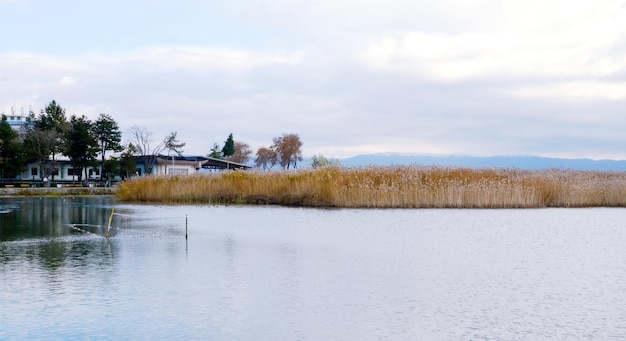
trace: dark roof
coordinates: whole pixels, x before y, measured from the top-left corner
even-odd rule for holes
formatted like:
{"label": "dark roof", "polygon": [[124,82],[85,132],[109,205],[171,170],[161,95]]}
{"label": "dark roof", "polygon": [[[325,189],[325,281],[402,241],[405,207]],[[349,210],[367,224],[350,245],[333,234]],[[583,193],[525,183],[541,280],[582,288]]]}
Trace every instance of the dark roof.
{"label": "dark roof", "polygon": [[[186,161],[196,162],[199,163],[200,167],[206,169],[248,169],[252,168],[251,166],[222,159],[203,156],[194,156],[164,155],[160,154],[155,157],[162,160],[163,160]],[[139,162],[144,156],[137,156]]]}
{"label": "dark roof", "polygon": [[206,161],[202,163],[201,167],[207,169],[244,169],[242,170],[248,169],[253,167],[246,165],[229,161],[224,159],[220,159],[208,157],[206,157]]}
{"label": "dark roof", "polygon": [[201,162],[205,161],[210,158],[203,156],[192,156],[172,155],[166,155],[160,154],[155,156],[160,159],[170,160],[174,159],[176,161],[186,161]]}

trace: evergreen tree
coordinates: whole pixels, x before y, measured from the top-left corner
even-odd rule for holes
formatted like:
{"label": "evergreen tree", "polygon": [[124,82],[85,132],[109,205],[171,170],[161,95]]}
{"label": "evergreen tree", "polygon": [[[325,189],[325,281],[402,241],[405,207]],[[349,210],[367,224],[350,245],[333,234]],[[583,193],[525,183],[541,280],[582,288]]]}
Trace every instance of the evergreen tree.
{"label": "evergreen tree", "polygon": [[136,174],[136,160],[134,156],[137,152],[137,148],[130,142],[125,151],[121,154],[120,167],[120,175],[124,178],[131,177]]}
{"label": "evergreen tree", "polygon": [[183,148],[186,144],[185,142],[180,142],[177,137],[177,132],[172,132],[164,139],[164,143],[165,149],[169,150],[168,151],[168,156],[171,152],[175,152],[178,156],[182,155],[183,151],[182,147]]}
{"label": "evergreen tree", "polygon": [[[72,116],[70,120],[70,128],[66,135],[67,144],[65,153],[70,159],[72,166],[77,169],[83,169],[85,172],[85,181],[88,181],[87,171],[87,167],[96,165],[96,158],[98,151],[98,142],[92,133],[93,125],[85,116],[78,117]],[[79,180],[82,178],[79,175]]]}
{"label": "evergreen tree", "polygon": [[231,133],[226,140],[223,148],[222,149],[222,156],[226,158],[230,157],[231,156],[235,153],[235,148],[234,143],[233,134]]}
{"label": "evergreen tree", "polygon": [[116,121],[108,115],[101,113],[93,126],[93,134],[99,145],[99,152],[101,155],[101,179],[107,178],[107,170],[105,167],[105,155],[107,151],[120,152],[124,149],[121,145],[121,132]]}
{"label": "evergreen tree", "polygon": [[[38,118],[35,122],[35,128],[40,131],[47,132],[43,134],[49,138],[51,163],[52,168],[55,168],[56,164],[56,156],[59,154],[63,154],[66,142],[64,138],[69,128],[69,122],[67,121],[65,109],[58,104],[55,100],[52,100],[40,114]],[[52,177],[51,181],[54,181],[55,172],[52,172]]]}
{"label": "evergreen tree", "polygon": [[2,115],[0,122],[0,180],[4,178],[14,178],[22,172],[24,163],[23,152],[21,144],[19,143],[18,134],[9,124],[5,115]]}
{"label": "evergreen tree", "polygon": [[215,142],[213,146],[210,151],[210,153],[206,156],[213,158],[220,159],[222,158],[222,154],[220,150],[219,145],[216,143]]}
{"label": "evergreen tree", "polygon": [[104,169],[102,174],[106,174],[106,180],[109,181],[115,177],[115,176],[120,175],[120,163],[119,159],[115,157],[108,158],[110,159],[105,160],[103,169]]}
{"label": "evergreen tree", "polygon": [[53,152],[54,146],[57,142],[57,134],[51,130],[46,130],[42,128],[39,118],[38,119],[32,111],[27,118],[26,123],[22,128],[24,153],[27,161],[37,163],[39,169],[41,169],[41,177],[45,176],[43,167],[48,161]]}

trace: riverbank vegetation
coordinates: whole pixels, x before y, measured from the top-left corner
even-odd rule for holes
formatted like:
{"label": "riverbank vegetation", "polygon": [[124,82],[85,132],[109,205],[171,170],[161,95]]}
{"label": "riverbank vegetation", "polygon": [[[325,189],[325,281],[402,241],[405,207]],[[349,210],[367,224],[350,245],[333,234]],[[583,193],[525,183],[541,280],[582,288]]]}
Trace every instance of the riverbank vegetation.
{"label": "riverbank vegetation", "polygon": [[479,169],[438,167],[404,166],[374,167],[356,168],[327,167],[294,171],[234,171],[201,175],[177,176],[150,176],[131,179],[120,184],[117,193],[119,199],[140,202],[238,204],[272,204],[293,206],[375,208],[509,208],[626,206],[626,172],[558,170]]}
{"label": "riverbank vegetation", "polygon": [[111,187],[96,187],[92,188],[86,187],[65,187],[61,188],[51,187],[39,187],[37,188],[31,187],[25,188],[0,188],[0,197],[34,197],[32,196],[41,197],[52,197],[75,196],[109,195],[115,195],[115,188]]}

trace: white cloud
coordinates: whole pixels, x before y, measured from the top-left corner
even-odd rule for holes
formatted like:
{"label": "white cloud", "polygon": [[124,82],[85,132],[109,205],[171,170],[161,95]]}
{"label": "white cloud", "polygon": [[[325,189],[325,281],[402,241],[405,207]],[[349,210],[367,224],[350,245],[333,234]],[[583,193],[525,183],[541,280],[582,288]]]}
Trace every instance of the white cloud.
{"label": "white cloud", "polygon": [[551,83],[517,87],[511,90],[512,95],[524,98],[548,98],[579,101],[594,100],[602,99],[615,101],[626,100],[626,82],[604,82],[582,81],[572,81],[574,82]]}
{"label": "white cloud", "polygon": [[294,65],[300,63],[302,58],[301,53],[297,52],[285,54],[281,53],[270,53],[240,49],[186,47],[163,48],[148,48],[142,49],[121,58],[127,62],[138,61],[138,66],[145,71],[152,72],[190,71],[199,72],[205,72],[209,70],[215,70],[231,72],[243,71],[258,67],[275,64]]}
{"label": "white cloud", "polygon": [[[285,133],[299,133],[304,142],[305,156],[321,152],[335,158],[371,152],[397,151],[407,153],[492,155],[497,154],[626,155],[626,123],[623,119],[626,75],[626,8],[621,1],[604,0],[591,2],[458,0],[424,2],[404,0],[372,1],[339,0],[331,2],[281,0],[277,1],[185,5],[185,13],[199,12],[194,21],[183,21],[171,16],[171,40],[160,37],[164,29],[153,31],[151,25],[168,16],[160,12],[165,6],[152,6],[145,19],[130,15],[114,30],[89,26],[88,35],[110,43],[123,40],[125,44],[80,48],[85,35],[68,35],[61,38],[53,52],[5,47],[0,54],[0,111],[8,111],[11,106],[32,106],[37,111],[54,98],[71,113],[95,118],[101,112],[111,114],[125,130],[133,125],[146,126],[160,138],[174,129],[187,144],[186,153],[206,154],[214,142],[221,144],[230,132],[254,148],[270,145],[272,137]],[[78,13],[65,13],[69,17],[86,16],[87,2]],[[202,32],[224,32],[204,39]],[[210,14],[211,26],[199,19]],[[109,33],[129,31],[128,37]],[[181,35],[199,31],[188,40]],[[31,46],[42,46],[43,41],[33,41]],[[141,8],[139,1],[132,8]]]}
{"label": "white cloud", "polygon": [[599,43],[595,41],[580,41],[580,38],[569,35],[543,36],[490,34],[470,34],[450,35],[417,32],[413,33],[402,33],[380,39],[369,44],[363,56],[364,63],[373,69],[398,73],[411,73],[419,77],[440,81],[465,81],[474,79],[493,78],[515,79],[559,77],[598,77],[611,75],[626,68],[626,55],[612,55],[602,53],[621,41]]}
{"label": "white cloud", "polygon": [[66,86],[74,84],[76,81],[76,79],[72,77],[68,76],[65,76],[59,81],[59,85],[62,86]]}

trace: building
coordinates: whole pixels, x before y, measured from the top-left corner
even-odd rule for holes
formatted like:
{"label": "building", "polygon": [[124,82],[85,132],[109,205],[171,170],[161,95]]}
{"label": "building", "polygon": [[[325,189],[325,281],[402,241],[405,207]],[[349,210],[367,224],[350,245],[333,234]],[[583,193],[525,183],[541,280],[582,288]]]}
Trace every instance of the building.
{"label": "building", "polygon": [[7,117],[7,121],[12,128],[19,131],[21,127],[27,123],[28,116],[25,112],[24,107],[21,107],[20,112],[20,114],[16,113],[16,108],[15,106],[11,106],[10,114],[5,113],[4,111],[0,112],[0,117],[3,115]]}
{"label": "building", "polygon": [[137,175],[143,175],[147,173],[158,175],[160,174],[175,175],[180,175],[193,174],[199,172],[203,169],[208,170],[234,170],[238,169],[243,170],[250,169],[251,166],[233,162],[227,160],[214,158],[203,156],[178,156],[157,155],[153,156],[136,156],[137,171]]}
{"label": "building", "polygon": [[13,115],[4,115],[7,117],[7,121],[12,128],[18,131],[19,131],[21,127],[25,125],[27,122],[27,118],[29,117],[22,115],[17,115],[11,114]]}
{"label": "building", "polygon": [[[142,176],[147,174],[158,175],[184,175],[200,173],[203,170],[218,171],[227,170],[244,170],[252,168],[250,166],[233,162],[226,160],[201,156],[177,156],[155,155],[153,156],[136,156],[136,165],[135,176]],[[52,184],[53,179],[55,184],[61,184],[78,183],[80,178],[81,182],[85,182],[85,169],[75,169],[67,158],[62,160],[48,161],[41,163],[29,163],[23,173],[15,179],[2,179],[4,181],[25,183],[40,186],[44,186]],[[87,182],[99,182],[101,179],[99,166],[95,167],[87,167]]]}

